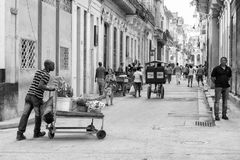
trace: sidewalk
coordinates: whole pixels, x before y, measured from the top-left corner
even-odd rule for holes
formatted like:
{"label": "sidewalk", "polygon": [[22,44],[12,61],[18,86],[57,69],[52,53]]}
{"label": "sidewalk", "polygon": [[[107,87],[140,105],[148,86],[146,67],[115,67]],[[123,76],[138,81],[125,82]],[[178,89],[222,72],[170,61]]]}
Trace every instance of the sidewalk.
{"label": "sidewalk", "polygon": [[[228,112],[227,110],[229,118],[231,119],[231,117],[235,117],[236,114],[240,112],[240,98],[230,93],[228,103]],[[206,86],[204,89],[205,94],[208,104],[210,108],[210,111],[212,111],[212,115],[214,121],[215,120],[214,109],[214,103],[215,93],[214,89],[210,89],[210,87],[205,84]],[[220,113],[219,113],[221,116],[222,108],[222,100],[220,100],[219,109]]]}
{"label": "sidewalk", "polygon": [[[4,129],[17,128],[18,126],[19,120],[20,122],[20,117],[15,117],[17,118],[9,119],[11,120],[0,121],[0,130]],[[89,100],[100,100],[104,99],[104,96],[100,96],[96,94],[87,94],[89,95],[84,95],[85,98]],[[33,110],[29,118],[28,123],[29,124],[33,124],[35,120],[35,115]]]}

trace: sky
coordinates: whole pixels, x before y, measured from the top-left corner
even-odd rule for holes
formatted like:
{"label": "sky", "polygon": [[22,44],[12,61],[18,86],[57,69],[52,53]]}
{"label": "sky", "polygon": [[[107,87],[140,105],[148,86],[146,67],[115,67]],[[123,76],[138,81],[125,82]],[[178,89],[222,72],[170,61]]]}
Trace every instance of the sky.
{"label": "sky", "polygon": [[191,0],[164,0],[165,5],[170,11],[174,12],[178,12],[178,15],[184,18],[184,23],[187,24],[194,25],[195,20],[194,20],[193,16],[195,9],[195,7],[194,6],[190,6],[190,4]]}

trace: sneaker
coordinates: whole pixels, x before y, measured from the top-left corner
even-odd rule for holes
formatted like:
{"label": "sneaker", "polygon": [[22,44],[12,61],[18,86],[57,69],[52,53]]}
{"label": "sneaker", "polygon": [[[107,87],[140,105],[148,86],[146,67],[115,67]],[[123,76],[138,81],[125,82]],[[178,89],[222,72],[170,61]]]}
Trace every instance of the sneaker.
{"label": "sneaker", "polygon": [[226,116],[222,116],[222,119],[227,120],[228,120],[230,119]]}
{"label": "sneaker", "polygon": [[106,102],[105,106],[109,106]]}
{"label": "sneaker", "polygon": [[220,121],[220,118],[219,117],[215,117],[216,122],[217,121]]}
{"label": "sneaker", "polygon": [[34,136],[32,137],[37,138],[42,137],[47,133],[43,131],[44,132],[34,133]]}
{"label": "sneaker", "polygon": [[22,132],[18,131],[17,130],[17,135],[16,140],[21,141],[21,140],[25,140],[26,138],[23,134]]}

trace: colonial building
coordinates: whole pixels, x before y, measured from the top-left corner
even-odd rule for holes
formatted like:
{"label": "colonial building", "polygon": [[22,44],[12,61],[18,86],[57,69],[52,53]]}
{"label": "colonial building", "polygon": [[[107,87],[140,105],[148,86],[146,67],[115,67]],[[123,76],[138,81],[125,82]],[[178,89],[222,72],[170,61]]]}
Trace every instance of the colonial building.
{"label": "colonial building", "polygon": [[[231,67],[233,72],[233,76],[231,80],[231,92],[236,95],[240,95],[239,88],[240,90],[240,83],[239,79],[240,75],[239,71],[240,69],[240,65],[239,61],[240,61],[239,50],[238,46],[240,34],[239,29],[239,17],[240,9],[239,11],[240,2],[237,0],[214,0],[210,1],[204,0],[194,0],[197,7],[197,11],[205,15],[207,22],[207,32],[208,42],[207,46],[208,50],[207,56],[208,64],[208,72],[211,73],[212,69],[217,65],[219,65],[219,61],[222,56],[228,57],[230,67]],[[210,79],[208,83],[211,83]]]}

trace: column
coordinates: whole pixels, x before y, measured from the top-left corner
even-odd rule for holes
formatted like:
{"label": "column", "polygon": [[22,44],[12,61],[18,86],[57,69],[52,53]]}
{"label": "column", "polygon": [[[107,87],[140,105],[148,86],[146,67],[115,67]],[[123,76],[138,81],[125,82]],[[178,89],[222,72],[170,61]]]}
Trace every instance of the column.
{"label": "column", "polygon": [[108,63],[107,63],[110,68],[113,68],[113,39],[114,35],[113,37],[114,26],[111,24],[109,24],[109,54]]}
{"label": "column", "polygon": [[5,23],[6,25],[5,20],[5,1],[0,1],[0,29],[1,27],[0,32],[0,83],[5,81]]}
{"label": "column", "polygon": [[127,65],[128,65],[126,61],[126,32],[123,32],[123,56],[124,70]]}
{"label": "column", "polygon": [[77,15],[78,11],[77,7],[73,2],[72,7],[72,60],[71,58],[72,64],[72,84],[71,84],[74,89],[73,88],[74,96],[78,95],[79,89],[80,88],[77,83],[78,83],[77,76],[77,44],[78,36],[77,32],[78,28],[77,25],[78,27],[78,13]]}
{"label": "column", "polygon": [[[211,20],[210,36],[209,34],[210,38],[210,45],[209,62],[209,70],[210,72],[209,71],[210,74],[212,70],[215,66],[219,65],[219,40],[218,42],[219,38],[219,28],[218,19],[215,15]],[[211,89],[213,86],[212,81],[211,83]]]}

